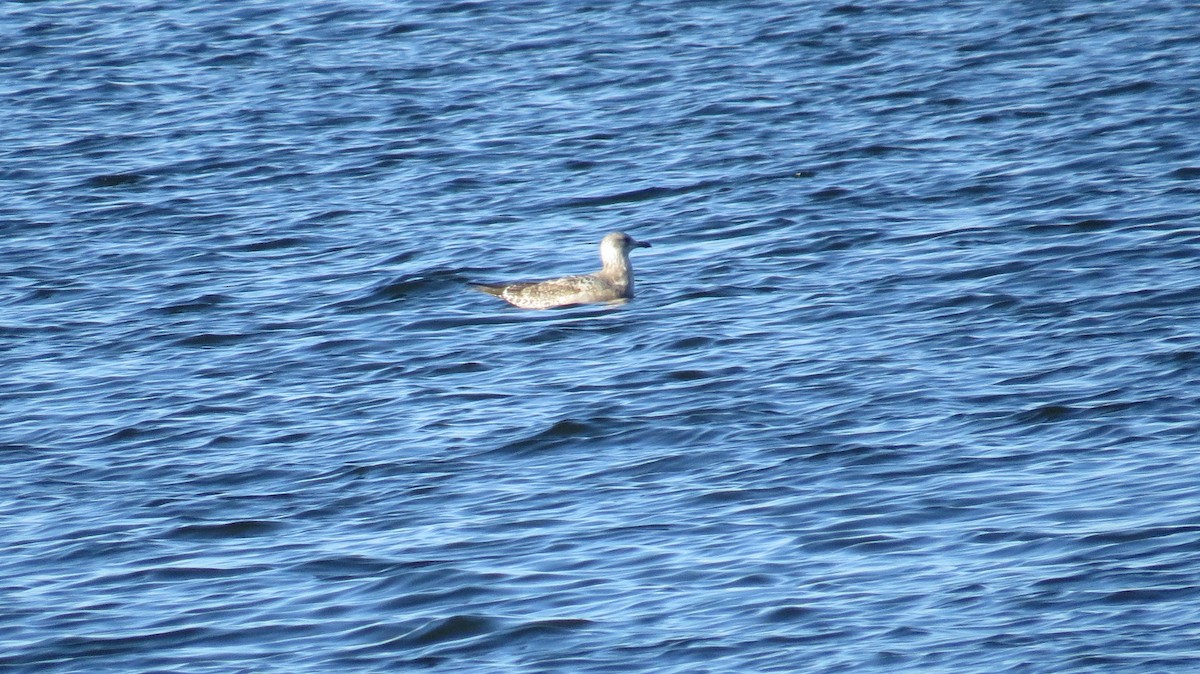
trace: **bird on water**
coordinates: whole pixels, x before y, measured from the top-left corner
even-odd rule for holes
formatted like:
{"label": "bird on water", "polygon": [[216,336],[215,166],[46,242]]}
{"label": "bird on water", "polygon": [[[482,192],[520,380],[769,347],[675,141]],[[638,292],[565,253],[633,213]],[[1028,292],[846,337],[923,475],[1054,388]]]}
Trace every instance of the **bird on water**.
{"label": "bird on water", "polygon": [[639,247],[650,247],[650,243],[639,241],[622,232],[612,232],[604,237],[600,243],[601,270],[592,274],[571,276],[539,281],[472,285],[475,289],[500,298],[517,307],[525,309],[546,309],[581,304],[622,301],[633,297],[633,273],[629,258],[630,250]]}

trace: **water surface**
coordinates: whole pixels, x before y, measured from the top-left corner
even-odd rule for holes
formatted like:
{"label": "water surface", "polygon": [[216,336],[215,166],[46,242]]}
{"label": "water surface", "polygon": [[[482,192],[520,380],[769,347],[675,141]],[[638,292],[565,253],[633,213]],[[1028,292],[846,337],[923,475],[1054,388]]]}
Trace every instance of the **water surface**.
{"label": "water surface", "polygon": [[[409,2],[170,3],[8,3],[0,18],[0,548],[0,669],[16,672],[631,672],[1177,672],[1200,668],[1200,463],[1195,452],[1200,431],[1200,111],[1200,9],[1168,2],[723,3]],[[593,271],[599,237],[618,228],[655,244],[634,254],[639,294],[630,304],[527,313],[466,289],[467,282]]]}

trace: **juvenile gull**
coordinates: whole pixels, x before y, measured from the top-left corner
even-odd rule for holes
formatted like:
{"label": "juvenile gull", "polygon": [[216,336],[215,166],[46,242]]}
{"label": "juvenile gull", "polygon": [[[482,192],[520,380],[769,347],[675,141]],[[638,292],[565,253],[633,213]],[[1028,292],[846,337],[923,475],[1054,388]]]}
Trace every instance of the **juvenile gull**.
{"label": "juvenile gull", "polygon": [[498,297],[517,307],[527,309],[545,309],[579,304],[620,301],[633,297],[633,274],[629,259],[629,251],[635,247],[650,247],[650,243],[637,241],[623,232],[612,232],[604,237],[600,243],[601,270],[592,274],[563,277],[541,281],[494,284],[475,284],[475,289]]}

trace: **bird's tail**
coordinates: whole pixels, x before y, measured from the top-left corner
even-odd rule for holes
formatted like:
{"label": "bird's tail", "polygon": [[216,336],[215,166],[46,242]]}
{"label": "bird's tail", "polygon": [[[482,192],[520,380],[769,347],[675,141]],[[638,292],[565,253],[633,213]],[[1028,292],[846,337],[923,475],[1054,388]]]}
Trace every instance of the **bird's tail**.
{"label": "bird's tail", "polygon": [[480,284],[471,284],[471,287],[476,290],[494,296],[501,297],[505,286],[502,285]]}

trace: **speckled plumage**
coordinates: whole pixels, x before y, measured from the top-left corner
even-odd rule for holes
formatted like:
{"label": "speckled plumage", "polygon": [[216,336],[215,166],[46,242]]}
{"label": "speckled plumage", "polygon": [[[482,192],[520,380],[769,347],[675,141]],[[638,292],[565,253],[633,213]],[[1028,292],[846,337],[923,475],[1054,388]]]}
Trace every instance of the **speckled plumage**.
{"label": "speckled plumage", "polygon": [[527,309],[544,309],[581,304],[627,300],[633,297],[633,274],[628,255],[632,247],[650,247],[649,243],[637,241],[623,232],[613,232],[604,237],[600,244],[600,253],[603,266],[601,270],[592,274],[569,276],[541,281],[494,284],[477,284],[472,287],[478,290],[496,296],[517,307]]}

